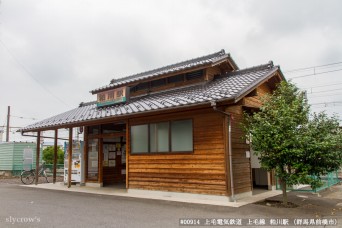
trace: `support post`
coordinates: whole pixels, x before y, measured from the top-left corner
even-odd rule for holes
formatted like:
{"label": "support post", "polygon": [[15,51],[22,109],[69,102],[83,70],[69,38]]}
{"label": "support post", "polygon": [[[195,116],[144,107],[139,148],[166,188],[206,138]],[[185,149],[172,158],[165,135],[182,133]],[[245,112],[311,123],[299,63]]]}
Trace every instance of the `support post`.
{"label": "support post", "polygon": [[40,147],[40,133],[42,132],[38,131],[37,134],[37,138],[36,153],[36,161],[35,176],[35,185],[39,184],[38,183],[38,181],[39,177],[38,179],[39,167],[39,163]]}
{"label": "support post", "polygon": [[6,142],[9,142],[9,137],[10,123],[10,106],[8,106],[7,122],[6,135]]}
{"label": "support post", "polygon": [[99,138],[98,143],[98,149],[99,147],[98,152],[99,152],[98,156],[98,184],[99,182],[100,186],[103,186],[103,138]]}
{"label": "support post", "polygon": [[58,148],[57,143],[58,135],[58,131],[56,128],[55,132],[54,145],[54,153],[53,168],[53,184],[57,183],[56,182],[56,178],[57,162],[57,154]]}
{"label": "support post", "polygon": [[130,135],[129,120],[127,120],[126,125],[126,189],[130,188],[129,187],[129,162],[130,146]]}
{"label": "support post", "polygon": [[68,188],[72,187],[71,186],[71,181],[72,165],[72,146],[73,146],[72,144],[73,128],[69,128],[69,137],[68,154]]}

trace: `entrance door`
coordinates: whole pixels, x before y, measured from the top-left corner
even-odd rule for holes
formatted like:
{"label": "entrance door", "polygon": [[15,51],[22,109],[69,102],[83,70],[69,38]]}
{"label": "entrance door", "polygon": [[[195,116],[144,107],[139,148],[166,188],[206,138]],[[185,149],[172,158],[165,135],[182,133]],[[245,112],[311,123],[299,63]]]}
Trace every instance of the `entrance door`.
{"label": "entrance door", "polygon": [[87,164],[87,182],[99,183],[101,185],[107,185],[119,183],[125,183],[126,179],[126,123],[122,122],[90,126],[87,129],[87,136],[88,145],[86,154]]}
{"label": "entrance door", "polygon": [[261,167],[260,162],[258,158],[252,150],[251,152],[251,163],[252,173],[253,183],[253,187],[262,188],[268,188],[268,174],[266,170],[262,168]]}
{"label": "entrance door", "polygon": [[103,179],[103,186],[108,185],[120,183],[125,183],[126,179],[126,141],[124,136],[120,136],[122,137],[104,138],[103,141]]}

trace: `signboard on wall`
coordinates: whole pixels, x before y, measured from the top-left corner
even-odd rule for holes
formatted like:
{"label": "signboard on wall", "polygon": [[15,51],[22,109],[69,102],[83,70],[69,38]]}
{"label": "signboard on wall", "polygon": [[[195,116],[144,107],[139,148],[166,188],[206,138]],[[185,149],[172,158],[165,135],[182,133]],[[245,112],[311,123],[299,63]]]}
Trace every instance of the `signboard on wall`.
{"label": "signboard on wall", "polygon": [[97,106],[100,107],[116,104],[126,102],[128,101],[129,95],[128,97],[129,92],[129,88],[127,87],[120,87],[122,88],[118,88],[102,92],[98,93],[97,96]]}

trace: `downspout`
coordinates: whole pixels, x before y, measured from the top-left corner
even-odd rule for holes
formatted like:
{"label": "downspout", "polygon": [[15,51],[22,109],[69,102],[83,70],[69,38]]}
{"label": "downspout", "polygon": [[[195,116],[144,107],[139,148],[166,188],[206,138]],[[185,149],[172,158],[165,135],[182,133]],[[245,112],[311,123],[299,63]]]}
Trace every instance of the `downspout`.
{"label": "downspout", "polygon": [[231,198],[233,202],[236,202],[236,200],[234,192],[233,172],[232,163],[232,152],[231,133],[231,114],[218,109],[217,110],[216,101],[211,101],[211,106],[212,106],[214,111],[219,112],[224,115],[228,117],[228,150],[229,166],[230,178],[231,194]]}

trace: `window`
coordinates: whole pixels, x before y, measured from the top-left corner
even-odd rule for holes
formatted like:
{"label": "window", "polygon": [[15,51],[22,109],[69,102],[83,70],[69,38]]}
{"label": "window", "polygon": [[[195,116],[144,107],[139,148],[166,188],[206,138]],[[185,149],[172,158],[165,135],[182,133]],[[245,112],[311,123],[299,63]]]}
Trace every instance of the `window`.
{"label": "window", "polygon": [[90,180],[98,180],[98,139],[90,139],[88,143],[88,172],[87,179]]}
{"label": "window", "polygon": [[145,90],[149,89],[149,82],[144,82],[142,83],[141,83],[135,86],[130,88],[131,93],[132,92],[135,92],[143,90]]}
{"label": "window", "polygon": [[166,85],[166,79],[164,78],[160,79],[151,81],[151,86],[152,88],[161,86]]}
{"label": "window", "polygon": [[147,124],[143,125],[131,126],[131,149],[132,153],[146,153],[149,151],[148,148],[148,125]]}
{"label": "window", "polygon": [[172,121],[171,124],[171,135],[172,141],[171,146],[171,150],[176,152],[183,151],[192,151],[193,149],[193,134],[192,121],[190,120],[182,120],[178,121]]}
{"label": "window", "polygon": [[168,83],[171,83],[184,82],[184,74],[180,74],[180,75],[173,76],[168,78]]}
{"label": "window", "polygon": [[99,134],[99,127],[97,124],[96,126],[92,126],[88,127],[88,134],[93,134],[94,135]]}
{"label": "window", "polygon": [[178,120],[176,121],[172,121],[131,126],[131,153],[135,154],[148,153],[183,152],[193,152],[193,129],[192,120]]}
{"label": "window", "polygon": [[204,74],[203,70],[199,70],[197,71],[186,73],[186,79],[188,80],[192,80],[199,79],[203,78],[203,72]]}
{"label": "window", "polygon": [[169,152],[169,123],[167,122],[161,122],[163,123],[158,123],[150,124],[150,152]]}

